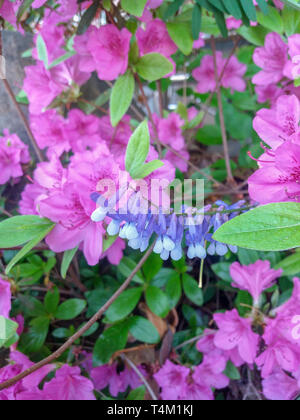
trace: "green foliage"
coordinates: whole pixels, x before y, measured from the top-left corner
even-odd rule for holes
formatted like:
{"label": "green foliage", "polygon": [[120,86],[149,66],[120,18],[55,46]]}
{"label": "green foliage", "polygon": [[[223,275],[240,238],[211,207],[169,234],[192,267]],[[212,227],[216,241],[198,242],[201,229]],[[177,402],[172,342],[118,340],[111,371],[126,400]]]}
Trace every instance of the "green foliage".
{"label": "green foliage", "polygon": [[171,62],[166,58],[162,55],[158,53],[149,53],[139,58],[139,59],[135,66],[137,73],[144,79],[151,82],[158,80],[169,74],[173,71],[173,66]]}
{"label": "green foliage", "polygon": [[116,127],[126,113],[131,104],[134,93],[135,85],[134,77],[131,71],[128,70],[124,75],[120,76],[114,85],[111,93],[110,106],[110,113],[112,126]]}

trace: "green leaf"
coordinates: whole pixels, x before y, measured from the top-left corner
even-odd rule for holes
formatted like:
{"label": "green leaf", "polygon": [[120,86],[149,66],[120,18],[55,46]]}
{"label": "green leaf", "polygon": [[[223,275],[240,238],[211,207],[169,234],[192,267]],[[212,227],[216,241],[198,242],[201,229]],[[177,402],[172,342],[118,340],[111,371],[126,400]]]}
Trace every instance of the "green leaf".
{"label": "green leaf", "polygon": [[281,261],[276,265],[275,269],[283,269],[283,275],[287,276],[291,276],[298,275],[300,272],[300,253],[296,252],[295,254],[289,256]]}
{"label": "green leaf", "polygon": [[149,152],[150,144],[150,135],[149,130],[148,123],[149,122],[145,121],[140,124],[131,137],[128,144],[126,152],[125,163],[127,172],[131,175],[141,169],[144,164]]}
{"label": "green leaf", "polygon": [[121,0],[121,5],[124,10],[130,14],[137,17],[142,17],[147,1],[148,0]]}
{"label": "green leaf", "polygon": [[223,0],[224,5],[228,12],[228,13],[234,17],[239,20],[242,19],[243,14],[238,1],[234,0],[233,1],[229,0]]}
{"label": "green leaf", "polygon": [[222,144],[222,135],[220,126],[216,125],[205,125],[205,126],[199,129],[196,134],[196,140],[201,143],[207,145],[215,145]]}
{"label": "green leaf", "polygon": [[250,21],[255,21],[257,20],[257,16],[255,7],[252,1],[246,0],[240,0],[242,7],[246,15]]}
{"label": "green leaf", "polygon": [[164,318],[169,314],[170,310],[170,306],[169,301],[167,296],[163,291],[158,288],[154,286],[149,286],[146,291],[145,295],[147,304],[152,312],[158,316],[162,318]]}
{"label": "green leaf", "polygon": [[195,4],[193,9],[192,22],[192,31],[193,39],[198,41],[201,30],[202,14],[202,8],[197,4]]}
{"label": "green leaf", "polygon": [[282,16],[284,28],[284,31],[288,37],[296,33],[300,33],[300,13],[291,7],[287,6],[283,9],[282,14]]}
{"label": "green leaf", "polygon": [[27,95],[25,91],[23,90],[21,90],[16,96],[16,98],[17,102],[25,105],[29,105],[29,100]]}
{"label": "green leaf", "polygon": [[294,8],[299,11],[300,11],[300,6],[298,0],[282,0],[283,2],[289,6]]}
{"label": "green leaf", "polygon": [[52,222],[52,225],[48,225],[48,227],[46,228],[38,234],[22,248],[22,250],[15,255],[6,268],[6,274],[9,274],[13,267],[23,258],[37,245],[49,234],[54,227],[55,226]]}
{"label": "green leaf", "polygon": [[57,287],[52,288],[54,289],[48,291],[45,297],[44,304],[46,311],[50,314],[55,314],[59,305],[60,295],[59,291]]}
{"label": "green leaf", "polygon": [[269,11],[268,5],[266,0],[256,0],[258,5],[263,13],[266,15],[270,12]]}
{"label": "green leaf", "polygon": [[111,93],[110,106],[110,111],[111,123],[113,127],[116,127],[126,113],[128,109],[131,104],[134,93],[135,85],[135,81],[132,73],[129,69],[124,75],[120,76],[114,85]]}
{"label": "green leaf", "polygon": [[24,0],[20,7],[19,8],[17,14],[17,21],[20,21],[22,18],[24,14],[31,6],[34,1],[35,0]]}
{"label": "green leaf", "polygon": [[31,321],[30,326],[29,332],[23,335],[21,340],[20,347],[21,351],[28,353],[34,353],[39,351],[43,346],[46,340],[49,331],[50,321],[48,317],[39,317]]}
{"label": "green leaf", "polygon": [[283,21],[281,16],[279,12],[276,8],[272,7],[269,6],[269,11],[267,15],[266,15],[261,12],[258,13],[257,19],[260,24],[264,27],[271,31],[279,33],[283,33],[284,29]]}
{"label": "green leaf", "polygon": [[97,11],[99,7],[99,3],[96,1],[85,11],[78,26],[77,33],[78,35],[82,35],[87,31],[93,20],[96,16]]}
{"label": "green leaf", "polygon": [[58,338],[56,339],[60,339],[69,338],[71,335],[71,333],[69,329],[65,328],[56,328],[52,333],[53,337]]}
{"label": "green leaf", "polygon": [[36,237],[39,234],[49,228],[55,226],[52,222],[47,219],[40,218],[39,216],[16,216],[11,218],[7,219],[0,223],[0,248],[9,248],[16,247],[22,245]]}
{"label": "green leaf", "polygon": [[264,251],[280,251],[298,247],[300,246],[300,203],[288,202],[290,203],[277,203],[265,205],[250,211],[230,221],[221,227],[214,235],[214,239],[220,242],[248,249],[252,249]]}
{"label": "green leaf", "polygon": [[183,4],[185,0],[174,0],[168,7],[164,15],[164,20],[166,20],[171,17],[175,15]]}
{"label": "green leaf", "polygon": [[171,308],[175,308],[179,301],[181,297],[182,292],[180,274],[174,271],[172,275],[168,280],[167,284],[166,285],[166,293],[170,303]]}
{"label": "green leaf", "polygon": [[146,279],[148,283],[149,282],[159,273],[163,265],[163,261],[162,260],[158,254],[152,253],[151,255],[144,264],[142,269]]}
{"label": "green leaf", "polygon": [[138,316],[134,316],[130,318],[128,324],[130,333],[139,341],[149,344],[155,344],[160,342],[160,336],[156,328],[150,321],[145,318]]}
{"label": "green leaf", "polygon": [[254,27],[250,27],[242,26],[237,32],[244,38],[249,42],[257,46],[263,46],[264,44],[265,38],[268,33],[267,29],[260,26]]}
{"label": "green leaf", "polygon": [[139,75],[146,80],[151,81],[155,81],[160,79],[170,74],[173,70],[173,65],[167,58],[162,55],[158,53],[150,53],[145,55],[140,58],[136,65],[136,70]]}
{"label": "green leaf", "polygon": [[226,38],[228,37],[228,31],[224,14],[217,10],[214,14],[216,21],[217,24],[223,37]]}
{"label": "green leaf", "polygon": [[[174,42],[178,47],[182,53],[186,55],[190,55],[193,49],[193,42],[194,42],[192,34],[190,25],[186,23],[182,22],[168,22],[167,25],[168,32],[170,36]],[[172,70],[169,72],[165,74],[169,74]]]}
{"label": "green leaf", "polygon": [[[124,257],[118,266],[118,268],[122,275],[126,278],[128,278],[134,269],[135,269],[136,265],[135,261],[127,257]],[[144,284],[144,280],[142,276],[141,272],[138,272],[133,279],[133,281],[139,284]]]}
{"label": "green leaf", "polygon": [[56,318],[60,320],[71,320],[75,318],[80,315],[85,308],[86,306],[86,302],[85,300],[77,299],[70,299],[60,305],[56,313]]}
{"label": "green leaf", "polygon": [[125,348],[127,342],[129,329],[127,323],[123,322],[115,325],[105,330],[96,342],[93,353],[93,363],[94,367],[101,366],[108,363],[114,353]]}
{"label": "green leaf", "polygon": [[234,380],[240,380],[241,378],[240,372],[239,371],[231,361],[228,361],[226,368],[226,369],[224,372],[224,373],[229,379]]}
{"label": "green leaf", "polygon": [[64,62],[77,54],[76,51],[70,51],[65,54],[61,56],[52,62],[48,67],[48,69],[51,69]]}
{"label": "green leaf", "polygon": [[133,170],[131,175],[133,179],[143,179],[145,178],[154,172],[158,169],[164,166],[164,164],[162,161],[158,160],[153,160],[153,161],[146,163],[139,169],[137,170]]}
{"label": "green leaf", "polygon": [[18,328],[18,324],[15,322],[9,319],[7,319],[2,316],[0,316],[0,348],[4,346],[7,342],[13,338]]}
{"label": "green leaf", "polygon": [[203,292],[199,287],[196,280],[195,280],[190,276],[188,274],[184,274],[183,277],[183,288],[186,295],[192,302],[198,306],[202,306],[204,302],[203,293]]}
{"label": "green leaf", "polygon": [[145,399],[146,390],[145,386],[140,386],[140,387],[133,390],[130,393],[126,399],[128,401],[141,401]]}
{"label": "green leaf", "polygon": [[38,55],[38,59],[44,63],[46,69],[48,69],[48,65],[49,63],[48,58],[48,54],[47,47],[43,38],[40,34],[39,34],[37,38],[37,42],[36,43]]}
{"label": "green leaf", "polygon": [[113,303],[105,314],[109,322],[114,323],[123,319],[127,317],[134,310],[138,303],[141,297],[144,288],[139,287],[135,288],[129,289],[122,293],[117,300]]}
{"label": "green leaf", "polygon": [[68,250],[64,252],[63,258],[61,266],[61,275],[63,279],[65,279],[67,275],[68,270],[72,261],[78,250],[78,247],[75,248],[71,250]]}
{"label": "green leaf", "polygon": [[230,269],[231,263],[224,262],[220,262],[220,263],[213,264],[211,267],[214,273],[221,279],[226,282],[231,283],[232,281],[232,279],[230,273]]}

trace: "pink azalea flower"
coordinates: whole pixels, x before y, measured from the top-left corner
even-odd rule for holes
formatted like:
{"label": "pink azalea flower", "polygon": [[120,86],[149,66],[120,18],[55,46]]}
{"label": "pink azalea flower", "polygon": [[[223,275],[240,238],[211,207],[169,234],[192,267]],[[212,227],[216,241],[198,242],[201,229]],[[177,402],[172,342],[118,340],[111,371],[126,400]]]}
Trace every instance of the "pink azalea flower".
{"label": "pink azalea flower", "polygon": [[299,393],[299,387],[296,380],[280,370],[278,370],[265,379],[263,381],[263,393],[265,397],[269,400],[278,401],[287,401],[295,399]]}
{"label": "pink azalea flower", "polygon": [[172,151],[168,150],[165,156],[165,159],[169,161],[173,167],[180,170],[181,172],[186,173],[188,170],[188,165],[187,161],[191,160],[190,159],[190,155],[188,151],[184,149],[180,151],[180,156],[181,156],[186,160],[181,159],[179,156],[175,155]]}
{"label": "pink azalea flower", "polygon": [[258,306],[260,297],[263,291],[269,288],[274,284],[275,280],[281,276],[284,270],[272,270],[269,261],[262,261],[260,260],[255,263],[248,266],[242,266],[237,262],[232,264],[230,268],[230,274],[234,281],[231,286],[248,291],[254,299],[254,304]]}
{"label": "pink azalea flower", "polygon": [[296,35],[293,35],[288,38],[289,54],[291,61],[288,62],[285,68],[285,76],[289,78],[289,79],[293,79],[297,80],[300,76],[300,35],[298,34],[294,34]]}
{"label": "pink azalea flower", "polygon": [[33,4],[32,2],[32,7],[35,8],[39,8],[43,6],[47,1],[48,0],[34,0]]}
{"label": "pink azalea flower", "polygon": [[[199,383],[195,381],[191,383],[185,383],[182,390],[179,400],[184,400],[205,401],[212,401],[214,400],[214,396],[212,390],[208,387],[203,384],[199,384]],[[167,398],[170,399],[172,398]]]}
{"label": "pink azalea flower", "polygon": [[[93,381],[96,390],[100,391],[108,387],[109,387],[110,394],[114,397],[117,397],[121,393],[125,392],[128,388],[135,389],[142,385],[141,381],[137,375],[134,371],[126,367],[120,374],[117,370],[117,365],[116,363],[112,365],[105,365],[95,368],[91,369],[91,378]],[[144,370],[140,367],[138,368],[142,371]]]}
{"label": "pink azalea flower", "polygon": [[97,32],[97,28],[91,25],[84,35],[76,36],[74,40],[74,48],[80,56],[80,60],[79,67],[81,71],[86,72],[94,72],[96,69],[96,65],[92,54],[88,48],[88,45],[89,39],[92,33]]}
{"label": "pink azalea flower", "polygon": [[161,142],[165,144],[170,146],[177,151],[179,151],[184,148],[185,144],[184,138],[182,134],[182,128],[185,123],[180,117],[177,113],[172,113],[165,119],[160,119],[158,126],[158,135]]}
{"label": "pink azalea flower", "polygon": [[289,142],[286,142],[275,151],[271,162],[266,162],[264,156],[260,161],[263,167],[254,173],[249,179],[249,194],[252,199],[262,204],[277,202],[294,201],[298,202],[300,199],[300,191],[299,184],[300,176],[299,172],[300,158],[300,146]]}
{"label": "pink azalea flower", "polygon": [[273,106],[276,102],[278,98],[278,97],[282,95],[282,89],[280,88],[275,84],[271,84],[269,85],[258,85],[255,87],[255,91],[257,95],[257,99],[259,103],[264,103],[268,101],[270,101],[271,105]]}
{"label": "pink azalea flower", "polygon": [[75,109],[69,112],[68,118],[65,130],[67,138],[69,139],[71,147],[73,152],[84,152],[88,148],[95,149],[100,141],[101,144],[102,140],[99,135],[99,118],[93,115],[88,115],[84,114],[81,110]]}
{"label": "pink azalea flower", "polygon": [[17,178],[22,176],[23,174],[22,164],[30,163],[30,156],[28,146],[23,143],[16,134],[10,134],[8,130],[4,130],[4,137],[0,137],[0,185],[8,182],[10,178]]}
{"label": "pink azalea flower", "polygon": [[10,283],[4,280],[0,277],[0,315],[6,318],[9,318],[9,316],[11,308],[11,296],[12,298]]}
{"label": "pink azalea flower", "polygon": [[93,392],[94,388],[93,383],[88,379],[82,376],[81,372],[79,367],[72,367],[65,365],[57,371],[54,379],[49,382],[45,384],[43,392],[53,401],[91,401],[96,400]]}
{"label": "pink azalea flower", "polygon": [[229,378],[222,373],[226,370],[227,361],[225,357],[221,357],[216,353],[213,352],[204,357],[202,364],[198,366],[195,370],[194,379],[200,384],[204,384],[208,387],[219,389],[226,388],[229,384]]}
{"label": "pink azalea flower", "polygon": [[266,109],[262,109],[257,113],[253,123],[253,127],[260,137],[270,146],[275,149],[285,141],[298,142],[300,131],[299,127],[300,115],[300,104],[298,98],[294,95],[288,96],[283,96],[279,97],[274,108],[270,110]]}
{"label": "pink azalea flower", "polygon": [[113,244],[107,251],[103,253],[102,258],[107,257],[110,264],[115,265],[119,265],[123,257],[123,252],[126,247],[125,243],[121,238],[117,238],[117,239]]}
{"label": "pink azalea flower", "polygon": [[94,59],[99,78],[102,80],[113,80],[118,78],[118,77],[126,72],[128,65],[128,56],[130,47],[131,33],[125,28],[120,31],[113,25],[109,24],[110,25],[103,26],[96,31],[93,31],[90,35],[88,44],[88,48]]}
{"label": "pink azalea flower", "polygon": [[[45,17],[40,28],[39,33],[35,37],[35,44],[37,40],[39,34],[42,37],[46,45],[48,56],[49,63],[53,62],[53,61],[66,53],[63,48],[65,44],[65,39],[64,35],[65,31],[65,27],[61,25],[59,27],[53,20],[53,14]],[[38,61],[38,53],[37,48],[35,48],[32,55]]]}
{"label": "pink azalea flower", "polygon": [[250,319],[245,319],[240,317],[236,309],[223,313],[214,314],[214,319],[219,329],[215,336],[214,340],[216,347],[225,350],[232,350],[237,348],[240,356],[245,362],[250,364],[254,362],[257,353],[258,347],[259,336],[252,331]]}
{"label": "pink azalea flower", "polygon": [[51,103],[58,95],[62,93],[63,87],[58,85],[52,78],[51,73],[45,69],[43,62],[37,62],[36,66],[29,66],[25,68],[25,72],[26,76],[24,82],[23,88],[27,95],[30,103],[29,108],[31,114],[39,114],[48,107]]}
{"label": "pink azalea flower", "polygon": [[[203,58],[200,66],[193,71],[193,76],[198,83],[196,92],[203,93],[211,92],[216,90],[216,82],[213,56],[208,55]],[[227,65],[221,83],[224,88],[229,88],[233,91],[245,91],[246,87],[246,83],[243,78],[243,77],[247,70],[247,66],[239,62],[235,56],[232,56]],[[222,53],[218,51],[216,54],[216,58],[218,77],[220,78],[227,61],[227,59],[223,57]]]}
{"label": "pink azalea flower", "polygon": [[242,25],[243,24],[242,20],[237,20],[237,19],[233,17],[230,17],[226,19],[226,25],[228,30],[237,29],[239,29]]}
{"label": "pink azalea flower", "polygon": [[167,58],[170,58],[172,54],[176,53],[177,47],[170,37],[168,33],[167,28],[165,23],[159,19],[155,19],[148,23],[145,31],[140,27],[137,31],[136,35],[139,48],[141,55],[155,52],[163,55]]}
{"label": "pink azalea flower", "polygon": [[54,110],[51,109],[39,115],[31,115],[30,121],[32,130],[39,147],[42,149],[48,148],[47,156],[50,157],[54,154],[60,156],[65,152],[71,151],[70,141],[66,131],[66,120]]}
{"label": "pink azalea flower", "polygon": [[194,41],[193,46],[194,49],[199,49],[205,46],[205,40],[203,38],[204,34],[202,33],[200,33],[199,38],[198,40]]}
{"label": "pink azalea flower", "polygon": [[154,376],[155,380],[162,389],[161,396],[163,400],[177,400],[179,399],[186,384],[186,381],[190,373],[190,369],[186,367],[178,365],[173,364],[171,361],[167,360],[163,367]]}
{"label": "pink azalea flower", "polygon": [[254,53],[253,58],[254,61],[257,66],[264,69],[253,77],[253,83],[259,85],[267,85],[279,82],[284,76],[284,69],[287,63],[288,59],[287,53],[288,47],[284,42],[279,34],[275,33],[271,33],[266,36],[265,41],[264,47],[257,48]]}

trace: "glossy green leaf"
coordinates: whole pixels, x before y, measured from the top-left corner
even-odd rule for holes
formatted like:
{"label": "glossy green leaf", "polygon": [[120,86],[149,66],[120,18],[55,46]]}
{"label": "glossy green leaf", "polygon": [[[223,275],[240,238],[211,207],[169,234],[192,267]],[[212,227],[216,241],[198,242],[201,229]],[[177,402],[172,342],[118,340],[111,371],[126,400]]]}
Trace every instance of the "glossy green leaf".
{"label": "glossy green leaf", "polygon": [[110,106],[110,111],[111,123],[113,127],[116,127],[126,113],[131,104],[133,98],[135,86],[135,81],[132,73],[129,69],[126,73],[118,78],[114,85],[111,93]]}
{"label": "glossy green leaf", "polygon": [[174,42],[178,47],[182,53],[186,55],[190,55],[193,49],[193,42],[194,42],[190,25],[186,23],[182,22],[168,22],[167,25],[168,32],[170,36]]}
{"label": "glossy green leaf", "polygon": [[300,246],[300,203],[288,202],[290,203],[275,203],[259,207],[233,219],[221,227],[214,235],[214,239],[220,242],[244,248],[265,251],[280,251],[298,247]]}
{"label": "glossy green leaf", "polygon": [[160,340],[160,336],[156,328],[150,321],[145,318],[139,316],[131,317],[128,323],[130,333],[139,341],[149,344],[157,344]]}
{"label": "glossy green leaf", "polygon": [[65,279],[67,275],[68,270],[72,261],[78,250],[78,247],[75,248],[71,250],[68,250],[64,252],[63,258],[61,266],[61,275],[63,279]]}
{"label": "glossy green leaf", "polygon": [[202,306],[204,302],[203,293],[203,292],[199,287],[197,281],[187,274],[183,274],[183,288],[186,295],[191,301],[192,302],[198,306]]}
{"label": "glossy green leaf", "polygon": [[141,297],[144,288],[138,287],[139,288],[134,288],[126,290],[119,297],[110,307],[106,313],[106,317],[109,323],[113,323],[121,320],[127,317],[134,310],[138,303]]}
{"label": "glossy green leaf", "polygon": [[162,55],[158,53],[150,53],[141,57],[137,63],[135,67],[138,74],[143,78],[148,81],[155,81],[160,79],[170,74],[173,70],[173,65],[167,58]]}
{"label": "glossy green leaf", "polygon": [[143,166],[148,155],[150,146],[150,135],[149,131],[148,122],[144,120],[138,127],[133,134],[130,139],[127,147],[125,161],[127,173],[128,172],[131,174],[140,170]]}
{"label": "glossy green leaf", "polygon": [[60,320],[71,320],[75,318],[82,313],[86,306],[86,302],[85,300],[77,299],[69,299],[60,305],[57,310],[56,314],[56,318]]}
{"label": "glossy green leaf", "polygon": [[147,1],[148,0],[121,0],[121,4],[122,8],[130,14],[137,17],[142,17]]}
{"label": "glossy green leaf", "polygon": [[60,298],[60,294],[58,289],[59,288],[55,287],[53,289],[48,291],[45,297],[44,304],[46,311],[50,314],[55,314],[58,307]]}
{"label": "glossy green leaf", "polygon": [[146,291],[145,295],[147,304],[152,312],[158,316],[162,318],[166,317],[170,311],[170,306],[169,301],[167,296],[162,290],[157,287],[153,286],[149,286]]}
{"label": "glossy green leaf", "polygon": [[94,367],[101,366],[108,363],[114,353],[125,348],[127,342],[128,336],[129,328],[127,324],[122,322],[105,330],[96,342],[93,353],[93,363]]}

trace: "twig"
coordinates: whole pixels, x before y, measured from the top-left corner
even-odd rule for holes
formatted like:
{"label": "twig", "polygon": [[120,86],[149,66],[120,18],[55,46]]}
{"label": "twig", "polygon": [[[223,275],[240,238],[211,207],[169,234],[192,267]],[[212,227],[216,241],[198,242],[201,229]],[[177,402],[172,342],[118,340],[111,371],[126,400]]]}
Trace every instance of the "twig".
{"label": "twig", "polygon": [[4,209],[5,208],[0,207],[0,213],[1,213],[9,217],[13,217],[13,215]]}
{"label": "twig", "polygon": [[[44,160],[41,152],[38,146],[31,129],[26,117],[25,116],[20,106],[15,97],[15,95],[7,79],[3,78],[2,81],[3,79],[4,86],[9,96],[14,104],[19,115],[24,124],[26,130],[28,134],[30,140],[35,151],[37,157],[40,162]],[[0,29],[0,55],[3,55],[2,49],[2,32]]]}
{"label": "twig", "polygon": [[227,182],[233,185],[235,183],[232,172],[231,167],[228,144],[226,128],[225,123],[224,112],[223,108],[221,91],[219,83],[218,68],[217,63],[216,48],[215,39],[212,35],[211,40],[212,50],[213,52],[214,66],[216,86],[217,95],[219,112],[220,116],[220,123],[221,127],[222,137],[224,152],[227,174]]}
{"label": "twig", "polygon": [[56,351],[48,357],[41,361],[37,363],[22,373],[0,384],[0,391],[8,388],[12,386],[21,380],[40,369],[44,366],[53,362],[57,359],[67,350],[84,334],[99,320],[112,304],[127,288],[130,284],[132,280],[137,273],[141,268],[152,253],[155,243],[148,249],[148,250],[140,261],[127,279],[123,284],[106,303],[77,333],[67,340],[67,342]]}
{"label": "twig", "polygon": [[148,391],[152,399],[152,400],[157,401],[158,399],[148,382],[144,376],[132,361],[124,354],[122,354],[121,357],[134,371],[138,376],[144,384]]}

